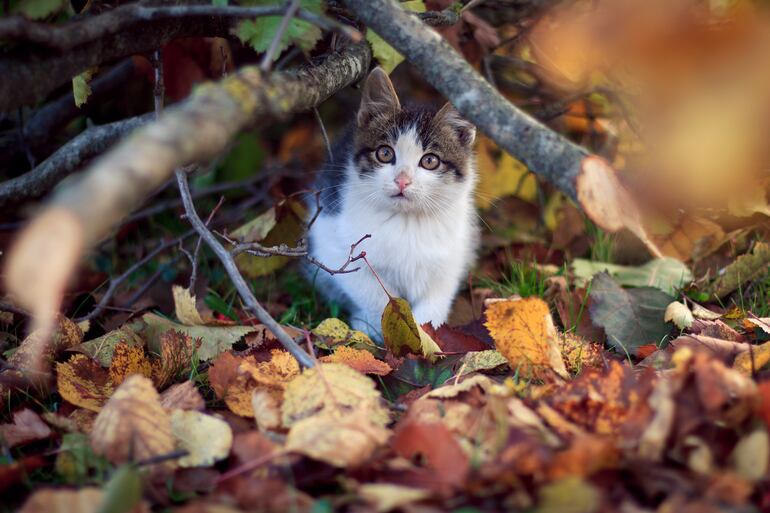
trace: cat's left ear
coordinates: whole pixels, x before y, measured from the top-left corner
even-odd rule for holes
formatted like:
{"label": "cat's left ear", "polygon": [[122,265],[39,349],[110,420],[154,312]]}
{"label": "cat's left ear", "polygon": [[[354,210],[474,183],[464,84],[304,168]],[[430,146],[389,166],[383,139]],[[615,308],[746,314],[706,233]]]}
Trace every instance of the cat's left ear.
{"label": "cat's left ear", "polygon": [[439,123],[443,123],[448,125],[455,130],[460,143],[469,147],[475,142],[476,130],[475,126],[463,118],[455,108],[448,102],[437,112],[435,119]]}

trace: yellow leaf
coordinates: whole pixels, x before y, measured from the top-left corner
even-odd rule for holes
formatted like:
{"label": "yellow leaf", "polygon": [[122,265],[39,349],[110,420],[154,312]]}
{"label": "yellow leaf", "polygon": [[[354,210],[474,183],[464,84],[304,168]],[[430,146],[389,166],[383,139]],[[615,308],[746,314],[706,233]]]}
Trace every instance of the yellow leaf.
{"label": "yellow leaf", "polygon": [[750,351],[744,351],[738,354],[735,359],[733,364],[733,368],[745,375],[750,376],[756,371],[758,371],[770,362],[770,341],[757,346],[752,346]]}
{"label": "yellow leaf", "polygon": [[560,353],[557,333],[547,304],[539,298],[528,298],[519,300],[504,300],[491,303],[486,310],[487,319],[486,324],[498,350],[507,358],[512,369],[519,371],[522,376],[530,377],[540,375],[544,370],[551,369],[561,377],[569,378]]}
{"label": "yellow leaf", "polygon": [[529,172],[525,165],[500,149],[488,138],[480,137],[477,147],[477,165],[479,180],[476,190],[476,203],[479,208],[486,209],[490,207],[497,198],[513,195],[528,201],[534,201],[537,193],[537,183],[533,174]]}
{"label": "yellow leaf", "polygon": [[282,410],[282,419],[284,427],[290,427],[301,419],[324,412],[333,412],[342,415],[350,412],[364,404],[368,407],[371,420],[375,425],[384,426],[389,422],[388,410],[381,405],[381,397],[374,381],[345,365],[334,363],[320,363],[313,368],[306,369],[286,385]]}
{"label": "yellow leaf", "polygon": [[[95,487],[85,487],[78,490],[60,489],[38,489],[30,496],[18,513],[69,513],[73,512],[84,513],[95,513],[102,511],[101,507],[106,498],[105,492]],[[131,509],[123,509],[128,513],[148,513],[150,510],[146,502],[143,501]]]}
{"label": "yellow leaf", "polygon": [[736,194],[728,197],[727,203],[729,213],[737,217],[750,217],[758,213],[762,214],[766,216],[770,216],[770,206],[767,200],[765,187],[758,184],[744,188],[741,194]]}
{"label": "yellow leaf", "polygon": [[292,425],[286,440],[286,449],[340,467],[355,467],[367,461],[378,447],[385,443],[389,436],[389,431],[371,422],[368,411],[363,407],[342,417],[327,412],[302,419]]}
{"label": "yellow leaf", "polygon": [[341,346],[336,348],[333,354],[328,356],[323,357],[319,360],[325,362],[342,363],[362,373],[367,374],[386,375],[392,371],[392,368],[385,362],[375,358],[369,351],[353,348],[346,346]]}
{"label": "yellow leaf", "polygon": [[[171,430],[171,423],[168,415],[161,405],[159,396],[150,380],[139,375],[132,375],[127,378],[115,392],[96,418],[91,434],[91,443],[95,452],[106,456],[108,460],[115,464],[141,460],[170,453],[175,449],[175,443]],[[172,463],[166,462],[164,467],[173,467]]]}
{"label": "yellow leaf", "polygon": [[376,348],[376,346],[369,336],[362,332],[357,330],[353,330],[345,323],[339,319],[335,318],[328,318],[321,322],[312,332],[316,336],[321,337],[327,341],[327,345],[348,344],[355,346],[364,347]]}
{"label": "yellow leaf", "polygon": [[218,418],[195,411],[188,411],[176,409],[171,412],[170,420],[171,424],[171,431],[177,443],[177,448],[188,451],[188,455],[178,460],[179,466],[183,468],[201,466],[209,466],[228,457],[233,441],[233,433],[228,423]]}
{"label": "yellow leaf", "polygon": [[120,385],[129,376],[133,374],[139,374],[145,377],[151,377],[152,373],[152,368],[145,354],[144,348],[140,346],[131,346],[127,344],[121,343],[115,346],[112,359],[109,370],[109,375],[114,386]]}
{"label": "yellow leaf", "polygon": [[96,361],[82,354],[75,354],[65,363],[58,363],[56,367],[58,392],[64,399],[72,404],[98,413],[113,393],[113,385],[106,370],[101,367]]}
{"label": "yellow leaf", "polygon": [[274,394],[272,394],[265,390],[260,389],[256,389],[252,391],[251,402],[252,410],[257,427],[261,431],[279,428],[281,424],[281,420],[280,405]]}
{"label": "yellow leaf", "polygon": [[664,315],[664,322],[673,322],[676,327],[681,330],[692,326],[694,319],[693,313],[690,310],[686,305],[680,302],[674,301],[669,304],[666,309]]}
{"label": "yellow leaf", "polygon": [[175,313],[177,318],[182,324],[190,326],[196,326],[205,325],[205,322],[198,311],[196,305],[196,299],[189,289],[173,284],[172,291],[175,307]]}

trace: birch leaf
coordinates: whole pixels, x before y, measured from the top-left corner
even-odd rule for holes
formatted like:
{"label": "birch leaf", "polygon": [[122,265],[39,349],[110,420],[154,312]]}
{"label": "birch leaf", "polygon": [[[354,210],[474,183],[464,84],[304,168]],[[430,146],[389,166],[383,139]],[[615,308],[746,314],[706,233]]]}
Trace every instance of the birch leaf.
{"label": "birch leaf", "polygon": [[172,434],[176,440],[177,447],[187,451],[188,455],[178,460],[179,467],[209,466],[228,457],[233,441],[233,433],[227,422],[212,416],[201,413],[197,411],[176,409],[172,411],[170,417]]}

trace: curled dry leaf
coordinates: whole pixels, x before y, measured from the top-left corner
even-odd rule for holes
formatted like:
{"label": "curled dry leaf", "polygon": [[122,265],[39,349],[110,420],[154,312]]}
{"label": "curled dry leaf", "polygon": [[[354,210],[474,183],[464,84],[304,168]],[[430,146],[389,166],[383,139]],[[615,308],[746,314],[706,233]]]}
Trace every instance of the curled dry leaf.
{"label": "curled dry leaf", "polygon": [[8,447],[12,447],[47,438],[51,435],[51,430],[35,412],[29,409],[24,409],[13,413],[13,423],[0,425],[0,445],[5,445]]}
{"label": "curled dry leaf", "polygon": [[113,393],[114,387],[107,370],[103,369],[96,361],[83,354],[75,354],[65,363],[58,363],[56,367],[57,381],[57,388],[60,395],[70,403],[98,413]]}
{"label": "curled dry leaf", "polygon": [[132,329],[128,326],[123,326],[97,338],[82,343],[72,348],[75,351],[81,352],[97,360],[102,366],[107,367],[110,365],[115,347],[120,344],[143,347],[145,344],[144,340]]}
{"label": "curled dry leaf", "polygon": [[386,442],[390,434],[388,430],[372,422],[369,417],[370,409],[363,402],[357,410],[340,416],[335,412],[326,411],[300,420],[292,425],[286,440],[286,449],[340,467],[356,467],[369,460],[375,450]]}
{"label": "curled dry leaf", "polygon": [[563,378],[569,377],[560,353],[558,336],[547,304],[539,298],[528,298],[520,300],[505,300],[491,303],[486,310],[487,319],[486,324],[498,350],[507,358],[512,369],[517,370],[523,376],[539,376],[551,370]]}
{"label": "curled dry leaf", "polygon": [[196,304],[196,299],[189,289],[176,285],[172,285],[172,291],[175,307],[176,318],[183,324],[190,326],[197,326],[206,324],[197,309]]}
{"label": "curled dry leaf", "polygon": [[391,297],[383,312],[381,322],[384,341],[385,345],[391,353],[397,357],[410,353],[416,355],[434,359],[433,354],[442,351],[432,338],[415,322],[409,303],[403,298]]}
{"label": "curled dry leaf", "polygon": [[770,362],[770,342],[766,342],[757,346],[749,345],[749,349],[738,354],[733,364],[733,368],[745,375],[750,376],[764,367]]}
{"label": "curled dry leaf", "polygon": [[176,409],[171,412],[170,418],[172,434],[176,440],[177,448],[186,450],[188,454],[178,460],[179,466],[184,467],[209,466],[227,457],[232,446],[233,434],[229,425],[221,419],[195,411],[187,411]]}
{"label": "curled dry leaf", "polygon": [[[83,335],[82,331],[75,323],[63,316],[58,316],[53,333],[48,337],[44,331],[34,331],[25,338],[14,353],[8,359],[8,369],[3,372],[3,377],[10,382],[17,379],[20,383],[34,385],[39,392],[45,393],[48,389],[48,379],[54,359],[65,350],[74,347],[82,341]],[[3,407],[10,394],[9,386],[0,382],[0,407]]]}
{"label": "curled dry leaf", "polygon": [[368,351],[345,346],[341,346],[336,348],[333,354],[321,358],[320,361],[332,363],[342,363],[364,374],[373,374],[382,376],[390,373],[392,369],[387,363],[376,358]]}
{"label": "curled dry leaf", "polygon": [[153,380],[158,388],[162,389],[172,382],[181,374],[185,373],[191,368],[195,352],[200,347],[202,342],[200,339],[194,340],[188,335],[176,330],[170,330],[160,335],[160,359],[153,362],[152,371]]}
{"label": "curled dry leaf", "polygon": [[669,322],[673,322],[676,327],[681,330],[691,327],[694,321],[694,315],[686,305],[678,301],[674,301],[667,306],[664,315],[664,321]]}
{"label": "curled dry leaf", "polygon": [[203,410],[205,407],[205,402],[192,380],[187,381],[173,385],[167,389],[161,394],[160,399],[161,406],[168,411],[175,409],[188,410]]}
{"label": "curled dry leaf", "polygon": [[96,418],[91,435],[92,447],[96,453],[105,455],[109,461],[115,464],[138,461],[172,452],[175,447],[169,416],[160,404],[160,397],[149,379],[138,375],[133,375],[128,377],[112,396]]}
{"label": "curled dry leaf", "polygon": [[369,378],[344,365],[336,363],[320,363],[313,368],[306,369],[286,385],[282,410],[282,422],[285,427],[290,427],[300,420],[324,412],[336,412],[343,414],[353,411],[362,404],[367,404],[372,424],[384,427],[389,421],[388,411],[381,403],[381,397],[374,382]]}

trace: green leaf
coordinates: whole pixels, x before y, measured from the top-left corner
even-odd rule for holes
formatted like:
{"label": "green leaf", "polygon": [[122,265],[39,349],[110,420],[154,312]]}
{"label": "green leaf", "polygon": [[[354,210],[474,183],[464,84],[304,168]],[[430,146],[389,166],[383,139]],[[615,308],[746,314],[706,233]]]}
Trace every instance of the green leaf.
{"label": "green leaf", "polygon": [[22,14],[31,19],[42,19],[62,10],[66,5],[66,0],[21,0],[12,11],[15,13]]}
{"label": "green leaf", "polygon": [[664,320],[666,307],[673,301],[672,297],[655,288],[647,287],[632,289],[624,289],[605,272],[595,275],[592,281],[590,296],[592,303],[589,307],[593,324],[604,329],[607,335],[608,342],[612,347],[634,356],[640,346],[651,344],[659,345],[670,332],[670,327]]}
{"label": "green leaf", "polygon": [[55,467],[56,472],[67,484],[83,484],[93,474],[93,470],[100,472],[108,466],[107,461],[102,457],[97,455],[92,451],[88,435],[81,433],[68,433],[63,435],[61,444],[56,458]]}
{"label": "green leaf", "polygon": [[139,473],[133,465],[123,465],[115,471],[110,479],[105,486],[103,498],[101,503],[97,509],[97,513],[126,513],[132,510],[139,502],[142,496],[142,488]]}
{"label": "green leaf", "polygon": [[[276,34],[281,23],[282,16],[267,16],[241,22],[236,29],[236,36],[244,42],[250,45],[258,52],[265,52],[269,47]],[[304,50],[311,50],[322,36],[322,32],[318,27],[302,20],[294,18],[290,22],[282,37],[276,53],[273,57],[277,58],[292,42]],[[320,0],[301,0],[300,7],[316,14],[322,14],[324,3]],[[244,3],[248,5],[268,6],[275,5],[284,5],[282,0],[253,0]]]}
{"label": "green leaf", "polygon": [[391,297],[384,310],[381,321],[385,346],[396,356],[402,356],[408,353],[434,359],[433,354],[441,350],[436,343],[415,321],[409,304],[404,298]]}
{"label": "green leaf", "polygon": [[228,0],[212,0],[212,5],[215,6],[219,7],[223,7],[228,5]]}
{"label": "green leaf", "polygon": [[[374,58],[378,61],[381,67],[389,74],[404,60],[404,57],[377,34],[372,29],[367,30],[366,39],[371,45]],[[426,9],[423,0],[410,0],[400,4],[403,9],[407,11],[418,12],[425,12]]]}
{"label": "green leaf", "polygon": [[579,477],[568,477],[550,483],[542,487],[539,492],[539,503],[535,513],[592,513],[599,510],[603,495],[593,485]]}
{"label": "green leaf", "polygon": [[86,103],[92,92],[90,85],[90,82],[98,68],[94,67],[85,71],[73,78],[72,82],[73,86],[73,93],[75,105],[79,108]]}
{"label": "green leaf", "polygon": [[606,270],[620,285],[639,287],[653,287],[673,295],[686,284],[693,280],[692,274],[688,267],[677,259],[666,257],[652,260],[641,266],[627,266],[612,264],[604,262],[596,262],[583,259],[575,259],[572,264],[574,275],[579,286],[590,280],[593,276]]}
{"label": "green leaf", "polygon": [[201,344],[198,350],[198,358],[202,361],[211,360],[222,352],[230,350],[235,343],[247,334],[256,330],[251,326],[188,326],[176,323],[152,313],[147,313],[138,321],[131,324],[132,328],[146,339],[150,351],[159,354],[161,353],[160,342],[160,336],[170,330],[180,331],[194,340],[201,339]]}

